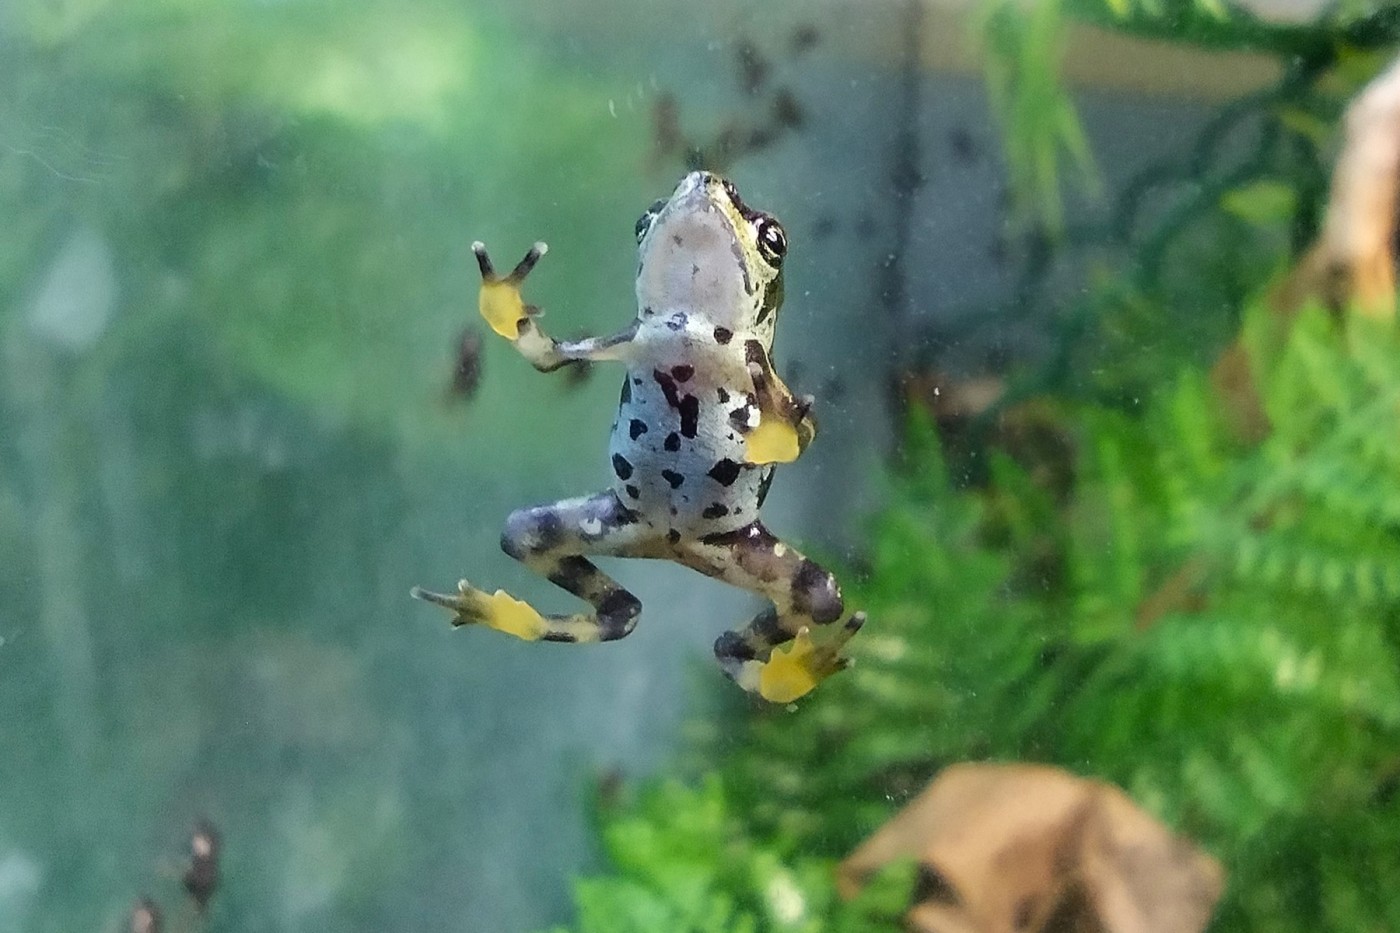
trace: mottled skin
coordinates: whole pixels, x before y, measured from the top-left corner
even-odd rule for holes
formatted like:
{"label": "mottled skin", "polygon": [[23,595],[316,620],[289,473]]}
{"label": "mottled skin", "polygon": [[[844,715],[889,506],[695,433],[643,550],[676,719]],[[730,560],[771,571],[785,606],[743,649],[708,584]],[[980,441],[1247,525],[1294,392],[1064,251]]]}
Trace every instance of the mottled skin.
{"label": "mottled skin", "polygon": [[846,664],[838,652],[865,620],[858,612],[818,644],[811,629],[836,623],[844,615],[840,590],[832,575],[772,535],[757,518],[777,463],[795,459],[815,435],[810,398],[795,398],[773,371],[770,355],[782,294],[781,265],[787,241],[775,219],[745,206],[731,183],[708,172],[685,176],[668,201],[656,203],[639,221],[638,316],[627,330],[612,337],[560,343],[541,332],[518,288],[546,248],[538,243],[507,278],[497,277],[482,245],[474,246],[483,275],[481,313],[541,372],[575,361],[620,360],[627,369],[610,443],[612,487],[595,495],[513,512],[501,537],[504,551],[591,605],[590,612],[546,616],[499,590],[490,595],[463,581],[452,596],[415,591],[415,595],[453,610],[455,624],[483,624],[524,638],[571,642],[607,641],[631,632],[642,607],[636,598],[587,559],[588,555],[668,559],[761,595],[773,604],[742,630],[724,633],[714,648],[723,670],[745,689],[777,703],[797,698]]}

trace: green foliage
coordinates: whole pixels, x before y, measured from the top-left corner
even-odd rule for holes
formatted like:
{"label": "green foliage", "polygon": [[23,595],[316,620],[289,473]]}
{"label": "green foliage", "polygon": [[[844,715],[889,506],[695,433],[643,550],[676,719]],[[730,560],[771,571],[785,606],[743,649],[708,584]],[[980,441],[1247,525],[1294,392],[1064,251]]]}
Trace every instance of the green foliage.
{"label": "green foliage", "polygon": [[[1078,180],[1092,192],[1098,191],[1097,175],[1072,96],[1061,75],[1068,30],[1073,22],[1094,24],[1146,38],[1164,38],[1208,48],[1236,48],[1276,55],[1285,66],[1284,97],[1308,86],[1299,76],[1321,74],[1335,68],[1342,79],[1364,80],[1383,64],[1374,50],[1387,48],[1400,33],[1400,18],[1393,9],[1372,10],[1361,4],[1338,4],[1316,23],[1305,26],[1272,23],[1239,6],[1217,0],[983,0],[973,20],[973,35],[981,51],[989,95],[1001,126],[1011,189],[1021,214],[1042,231],[1057,237],[1065,233],[1061,189],[1066,175],[1061,162],[1068,156]],[[1295,132],[1326,125],[1311,118],[1303,107],[1289,112]]]}
{"label": "green foliage", "polygon": [[[608,901],[612,926],[624,929],[623,891],[666,901],[661,876],[703,877],[709,908],[741,929],[778,929],[746,875],[715,870],[768,848],[786,865],[832,864],[889,817],[946,763],[970,760],[1039,760],[1112,781],[1223,861],[1231,879],[1214,928],[1245,931],[1397,928],[1400,909],[1383,880],[1400,867],[1400,402],[1400,339],[1393,324],[1308,312],[1284,324],[1261,299],[1291,245],[1301,248],[1315,232],[1327,183],[1323,159],[1345,99],[1379,67],[1373,50],[1400,35],[1394,13],[1337,9],[1311,27],[1279,26],[1210,0],[1069,0],[1045,4],[987,3],[978,19],[992,98],[1003,126],[1012,185],[1028,214],[1067,251],[1107,247],[1127,254],[1062,309],[1061,346],[1039,371],[1021,376],[1008,400],[1052,395],[1056,425],[1073,457],[1069,491],[1044,484],[1037,453],[989,451],[988,487],[968,491],[953,482],[932,428],[915,416],[886,507],[873,523],[860,581],[847,593],[873,620],[852,646],[857,665],[795,708],[723,716],[702,746],[730,815],[723,852],[680,864],[666,845],[650,847],[641,861],[609,847],[618,875],[583,883],[580,904]],[[1071,101],[1058,76],[1068,17],[1217,48],[1250,47],[1277,54],[1285,65],[1280,84],[1221,109],[1180,161],[1152,167],[1126,186],[1104,222],[1065,226],[1060,199],[1066,153],[1085,171],[1090,163]],[[1227,342],[1240,333],[1270,430],[1262,443],[1244,442],[1204,372]],[[673,794],[667,808],[630,808],[614,820],[649,838],[667,838],[701,802]],[[806,894],[819,929],[842,929],[831,876],[813,872]],[[1047,258],[1028,263],[1017,313],[1051,312],[1035,288],[1055,267]]]}
{"label": "green foliage", "polygon": [[[742,740],[720,752],[729,825],[709,837],[710,851],[666,840],[701,819],[720,825],[717,783],[688,799],[677,789],[609,824],[610,850],[622,878],[590,881],[579,892],[585,906],[642,887],[664,902],[670,875],[702,884],[713,910],[761,902],[751,866],[767,845],[795,866],[843,855],[947,762],[984,759],[1042,760],[1110,780],[1223,860],[1231,876],[1218,930],[1385,929],[1400,923],[1400,910],[1382,880],[1400,864],[1400,757],[1400,432],[1400,339],[1392,324],[1306,313],[1282,336],[1277,318],[1261,304],[1245,320],[1252,365],[1273,430],[1261,445],[1244,445],[1232,437],[1204,378],[1188,370],[1138,416],[1088,407],[1073,411],[1077,474],[1072,498],[1061,505],[1009,457],[999,457],[986,492],[960,491],[949,482],[933,432],[917,418],[909,429],[905,468],[873,530],[867,577],[853,596],[874,621],[853,645],[858,664],[794,710],[767,711],[746,720]],[[817,876],[805,893],[814,909],[835,908],[829,877]],[[786,929],[753,907],[733,929]],[[817,929],[843,929],[834,912]]]}
{"label": "green foliage", "polygon": [[620,875],[577,882],[578,933],[652,933],[661,929],[678,933],[756,933],[761,930],[802,933],[832,930],[844,933],[870,933],[891,928],[907,902],[912,882],[912,866],[896,865],[881,874],[859,898],[845,905],[836,899],[830,880],[832,863],[824,858],[794,855],[791,846],[751,838],[718,777],[712,777],[693,790],[672,782],[657,785],[604,825],[604,847]]}
{"label": "green foliage", "polygon": [[[1002,121],[1013,188],[1058,245],[1031,251],[1015,313],[1058,314],[1060,345],[1043,366],[1016,379],[999,415],[1025,397],[1049,398],[1074,479],[1067,491],[1042,482],[1044,453],[989,451],[988,486],[972,491],[953,483],[932,428],[915,416],[886,507],[873,523],[861,579],[847,593],[873,620],[852,646],[857,665],[794,709],[724,716],[710,734],[703,761],[717,761],[737,848],[774,846],[789,862],[840,859],[948,763],[969,760],[1038,760],[1111,781],[1222,860],[1230,878],[1214,929],[1261,931],[1400,928],[1400,907],[1384,880],[1400,869],[1400,352],[1395,322],[1330,317],[1315,308],[1285,323],[1261,299],[1288,252],[1312,239],[1327,185],[1323,159],[1345,99],[1380,66],[1375,51],[1400,35],[1396,13],[1338,8],[1308,28],[1269,24],[1231,6],[1192,0],[1068,0],[1046,4],[987,3],[979,20],[992,97]],[[1184,159],[1150,168],[1124,188],[1105,223],[1061,225],[1062,156],[1082,150],[1076,116],[1057,75],[1067,16],[1210,47],[1250,47],[1276,53],[1286,66],[1279,85],[1225,107],[1207,124]],[[1204,372],[1233,336],[1240,335],[1270,432],[1261,443],[1240,441],[1227,408],[1242,401],[1216,396]],[[1106,247],[1124,252],[1126,262],[1100,273],[1064,308],[1041,297],[1057,254]],[[658,868],[621,859],[618,877],[588,882],[590,891],[623,888]],[[663,812],[628,811],[660,833],[685,818],[681,800]],[[746,887],[710,874],[715,903],[744,904]],[[836,906],[830,877],[815,876],[809,903]],[[756,910],[745,921],[778,930]]]}
{"label": "green foliage", "polygon": [[1222,195],[1221,206],[1231,214],[1258,225],[1264,225],[1286,221],[1294,215],[1297,205],[1296,191],[1288,183],[1276,180],[1262,179],[1241,186]]}
{"label": "green foliage", "polygon": [[[1059,321],[1050,353],[1015,378],[1008,402],[1047,393],[1124,405],[1151,394],[1183,365],[1199,366],[1238,329],[1240,309],[1279,268],[1282,256],[1301,250],[1317,234],[1327,190],[1327,173],[1343,105],[1386,64],[1400,35],[1400,6],[1338,3],[1310,24],[1263,20],[1242,6],[1192,0],[1058,0],[1048,5],[986,0],[976,20],[992,101],[1000,122],[1013,199],[1029,221],[1014,300],[970,311],[989,328],[1030,319]],[[1086,155],[1076,172],[1060,164],[1082,145],[1073,95],[1059,72],[1072,23],[1087,24],[1146,39],[1272,56],[1278,60],[1278,82],[1244,94],[1213,113],[1193,138],[1170,145],[1105,198],[1078,205],[1063,218],[1061,195],[1089,164]],[[1093,270],[1081,289],[1060,292],[1061,275],[1083,278],[1083,269]]]}
{"label": "green foliage", "polygon": [[1062,155],[1069,155],[1080,170],[1082,180],[1091,184],[1096,180],[1092,159],[1076,110],[1058,74],[1064,50],[1065,26],[1061,0],[1025,4],[1012,0],[990,0],[980,8],[973,27],[984,50],[984,72],[993,106],[1001,123],[1011,186],[1019,211],[1046,230],[1059,233],[1064,219],[1060,188]]}
{"label": "green foliage", "polygon": [[[529,297],[581,328],[616,317],[632,257],[625,237],[603,258],[591,249],[598,229],[631,230],[637,204],[648,202],[633,169],[645,118],[639,113],[600,123],[607,92],[561,67],[487,8],[417,3],[410,17],[391,2],[276,3],[78,0],[57,4],[24,1],[8,14],[0,50],[0,194],[17,233],[0,248],[0,317],[23,308],[36,274],[80,223],[111,245],[123,276],[111,343],[141,338],[173,321],[196,322],[231,363],[271,388],[380,436],[403,438],[439,457],[451,428],[435,417],[459,329],[474,299],[475,269],[467,244],[480,237],[506,257],[542,237],[555,246]],[[503,417],[524,459],[538,459],[549,432]],[[517,386],[489,377],[482,386],[482,409],[501,407]],[[561,425],[607,407],[601,386],[587,404],[561,414]],[[519,195],[532,189],[557,192],[548,202]],[[503,366],[494,372],[528,378],[524,370]]]}

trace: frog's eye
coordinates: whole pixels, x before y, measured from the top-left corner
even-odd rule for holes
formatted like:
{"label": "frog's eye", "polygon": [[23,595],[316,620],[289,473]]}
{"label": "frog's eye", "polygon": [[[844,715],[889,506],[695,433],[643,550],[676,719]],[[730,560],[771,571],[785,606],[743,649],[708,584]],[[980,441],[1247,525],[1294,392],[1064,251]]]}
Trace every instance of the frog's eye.
{"label": "frog's eye", "polygon": [[666,204],[664,200],[656,200],[638,219],[635,226],[636,241],[640,244],[654,221]]}
{"label": "frog's eye", "polygon": [[772,218],[764,218],[758,222],[757,233],[757,239],[760,251],[767,262],[774,266],[779,266],[787,250],[787,242],[785,234],[780,224]]}

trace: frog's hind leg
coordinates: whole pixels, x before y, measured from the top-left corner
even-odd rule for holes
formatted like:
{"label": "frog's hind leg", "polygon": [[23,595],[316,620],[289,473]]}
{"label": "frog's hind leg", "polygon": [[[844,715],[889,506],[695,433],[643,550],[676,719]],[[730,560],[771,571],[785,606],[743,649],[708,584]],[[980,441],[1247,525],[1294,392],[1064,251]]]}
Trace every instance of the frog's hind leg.
{"label": "frog's hind leg", "polygon": [[537,573],[591,605],[591,611],[548,616],[503,591],[488,594],[462,581],[455,596],[414,590],[414,596],[443,606],[455,612],[454,625],[483,624],[524,639],[566,642],[597,642],[619,639],[632,632],[641,608],[640,601],[583,555],[616,556],[652,556],[651,536],[635,513],[625,507],[610,490],[598,495],[517,511],[509,516],[501,541],[503,550]]}
{"label": "frog's hind leg", "polygon": [[742,630],[724,632],[713,647],[722,669],[744,689],[773,702],[789,702],[807,693],[825,678],[845,668],[849,662],[839,652],[865,621],[864,613],[854,613],[833,636],[817,644],[811,637],[813,627],[828,626],[841,620],[845,608],[835,576],[771,534],[760,522],[733,531],[705,536],[684,548],[681,561],[692,568],[767,598],[772,604]]}

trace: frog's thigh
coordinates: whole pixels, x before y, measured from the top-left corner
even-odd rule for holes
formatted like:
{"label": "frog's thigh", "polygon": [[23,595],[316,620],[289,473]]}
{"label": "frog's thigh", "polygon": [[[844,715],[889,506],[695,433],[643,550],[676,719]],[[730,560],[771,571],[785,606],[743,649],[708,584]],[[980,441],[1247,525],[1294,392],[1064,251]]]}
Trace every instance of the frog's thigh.
{"label": "frog's thigh", "polygon": [[504,551],[555,584],[592,605],[593,613],[546,616],[550,629],[541,637],[558,641],[605,641],[623,637],[634,629],[641,607],[639,600],[583,555],[646,556],[655,548],[654,533],[638,520],[636,514],[624,507],[613,491],[516,511],[509,516],[500,542]]}
{"label": "frog's thigh", "polygon": [[760,613],[744,631],[726,633],[716,644],[716,654],[733,656],[743,646],[748,657],[764,657],[772,647],[789,641],[805,626],[830,624],[841,617],[844,605],[835,576],[794,548],[777,539],[759,521],[734,531],[705,536],[685,546],[681,562],[710,576],[766,597],[773,603],[772,608]]}

